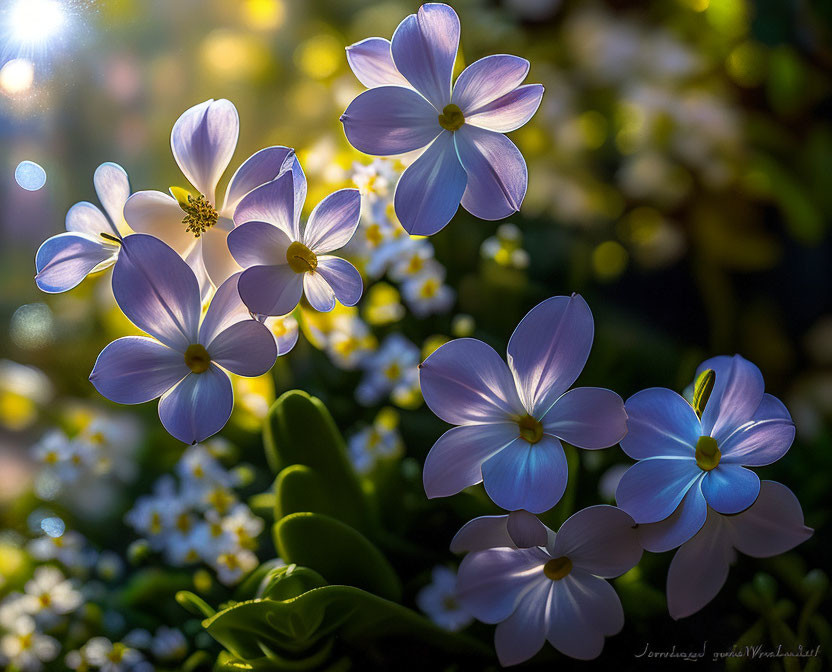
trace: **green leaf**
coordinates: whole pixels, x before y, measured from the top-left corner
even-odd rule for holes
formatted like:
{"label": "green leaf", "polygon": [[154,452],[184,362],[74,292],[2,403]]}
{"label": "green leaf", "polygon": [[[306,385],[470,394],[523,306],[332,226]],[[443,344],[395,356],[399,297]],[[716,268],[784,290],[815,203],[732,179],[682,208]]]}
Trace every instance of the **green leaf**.
{"label": "green leaf", "polygon": [[332,517],[317,513],[295,513],[281,519],[274,526],[275,543],[279,554],[285,561],[309,567],[318,572],[330,583],[356,586],[393,600],[399,600],[401,595],[401,585],[395,572],[381,552],[360,532]]}
{"label": "green leaf", "polygon": [[192,592],[183,590],[176,593],[175,598],[180,605],[194,615],[206,618],[213,616],[217,611],[209,605],[203,599]]}

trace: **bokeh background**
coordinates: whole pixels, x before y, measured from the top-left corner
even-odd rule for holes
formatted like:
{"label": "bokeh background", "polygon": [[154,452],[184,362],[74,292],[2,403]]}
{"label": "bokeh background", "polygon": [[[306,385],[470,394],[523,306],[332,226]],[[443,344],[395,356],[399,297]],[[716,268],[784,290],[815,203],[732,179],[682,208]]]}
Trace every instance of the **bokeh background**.
{"label": "bokeh background", "polygon": [[[367,275],[369,290],[355,315],[365,323],[368,353],[394,333],[403,334],[423,355],[449,337],[474,334],[502,351],[516,322],[536,303],[552,295],[580,292],[594,311],[597,339],[581,384],[606,386],[626,397],[648,386],[685,390],[698,363],[711,355],[740,353],[762,368],[768,391],[784,399],[797,424],[797,439],[787,456],[759,474],[787,484],[798,496],[815,536],[790,554],[764,562],[742,558],[717,599],[698,614],[675,624],[667,615],[662,596],[670,554],[646,554],[639,568],[616,582],[628,615],[624,633],[609,640],[596,668],[641,669],[643,643],[698,650],[706,639],[714,649],[753,639],[776,644],[788,637],[806,646],[823,644],[822,661],[832,665],[830,625],[823,617],[829,561],[829,499],[832,447],[832,4],[823,1],[657,0],[651,2],[540,0],[462,0],[452,3],[462,20],[459,68],[491,53],[520,54],[532,62],[528,82],[542,82],[547,90],[537,116],[511,136],[527,158],[530,180],[522,212],[504,222],[480,222],[461,210],[450,226],[430,240],[456,294],[452,305],[424,317],[403,300],[397,283]],[[113,160],[127,169],[133,189],[163,189],[183,182],[169,149],[170,126],[185,109],[208,98],[229,98],[239,109],[242,133],[231,169],[260,147],[278,143],[296,148],[309,180],[308,210],[334,188],[358,185],[372,191],[355,167],[372,163],[347,145],[338,117],[361,87],[347,67],[343,47],[369,36],[389,36],[416,2],[340,0],[64,0],[65,22],[50,39],[21,53],[9,35],[10,0],[0,7],[0,528],[0,595],[27,571],[27,555],[18,551],[48,517],[58,517],[97,547],[125,556],[135,535],[121,518],[179,458],[184,448],[158,428],[154,405],[120,410],[97,396],[86,378],[101,347],[131,329],[112,302],[106,273],[61,296],[41,295],[33,282],[35,250],[44,239],[63,230],[65,212],[77,200],[95,200],[91,175],[100,163]],[[444,426],[408,390],[361,403],[355,391],[379,362],[345,366],[326,345],[327,323],[303,318],[299,343],[264,380],[239,384],[236,414],[223,434],[234,446],[227,466],[250,465],[242,490],[246,497],[265,491],[270,483],[259,436],[260,419],[277,394],[296,387],[322,398],[348,439],[377,421],[398,431],[397,447],[367,471],[389,530],[424,550],[419,556],[394,557],[410,606],[435,564],[454,563],[446,544],[466,519],[492,511],[481,493],[428,503],[421,488],[420,464]],[[70,501],[42,479],[32,448],[51,427],[75,433],[97,413],[112,413],[137,425],[132,449],[111,455],[125,473],[104,469],[80,501]],[[615,448],[581,455],[570,502],[553,512],[553,520],[583,506],[610,500],[626,457]],[[172,601],[172,590],[191,580],[180,574],[148,612],[150,621],[185,627],[189,616]],[[30,193],[14,182],[14,168],[23,160],[36,161],[48,174],[44,188]],[[806,661],[780,661],[764,669],[815,669]],[[257,554],[262,560],[275,556],[266,533]],[[108,588],[115,595],[132,575],[129,569]],[[490,628],[474,625],[470,632],[488,642]]]}

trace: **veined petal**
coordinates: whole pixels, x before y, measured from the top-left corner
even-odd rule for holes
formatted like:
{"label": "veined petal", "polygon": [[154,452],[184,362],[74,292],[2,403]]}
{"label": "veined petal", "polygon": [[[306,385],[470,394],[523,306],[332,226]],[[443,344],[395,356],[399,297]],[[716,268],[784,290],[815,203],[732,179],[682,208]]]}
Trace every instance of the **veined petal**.
{"label": "veined petal", "polygon": [[523,439],[517,440],[484,462],[482,466],[483,481],[486,492],[495,504],[509,511],[521,509],[534,513],[542,513],[555,506],[562,496],[566,488],[568,473],[567,461],[561,444],[555,437],[544,434],[539,442],[531,444]]}
{"label": "veined petal", "polygon": [[482,482],[482,463],[519,438],[517,427],[514,423],[495,423],[489,424],[455,427],[445,432],[436,442],[428,454],[423,468],[423,481],[426,495],[430,498],[451,496],[460,492],[465,488]]}
{"label": "veined petal", "polygon": [[138,404],[157,398],[180,381],[190,372],[181,353],[146,337],[129,336],[118,339],[106,346],[99,355],[90,376],[90,380],[98,392],[112,401],[123,404]]}
{"label": "veined petal", "polygon": [[124,206],[130,195],[130,187],[128,175],[120,165],[112,162],[105,162],[96,169],[93,179],[94,185],[98,198],[109,218],[109,232],[119,237],[124,233],[121,226],[124,220]]}
{"label": "veined petal", "polygon": [[734,514],[744,510],[751,506],[759,494],[760,488],[759,477],[752,471],[736,464],[728,464],[721,462],[717,467],[706,474],[702,484],[702,492],[709,506],[719,513],[726,514]]}
{"label": "veined petal", "polygon": [[456,534],[451,541],[450,550],[454,553],[464,553],[502,547],[515,547],[516,545],[507,530],[508,515],[493,515],[478,517],[466,523]]}
{"label": "veined petal", "polygon": [[229,250],[227,240],[229,234],[233,227],[233,221],[222,217],[216,225],[207,230],[200,236],[203,262],[206,273],[212,284],[218,287],[232,275],[240,271],[241,267],[236,263]]}
{"label": "veined petal", "polygon": [[719,447],[721,451],[721,458],[724,463],[733,463],[749,466],[764,466],[775,462],[787,452],[794,439],[795,427],[789,412],[781,401],[772,395],[764,394],[759,407],[750,421],[739,427],[723,440]]}
{"label": "veined petal", "polygon": [[372,37],[361,41],[346,48],[347,61],[354,74],[363,85],[369,88],[390,85],[410,87],[408,81],[398,72],[392,58],[390,40],[378,37]]}
{"label": "veined petal", "polygon": [[739,426],[752,419],[763,398],[764,390],[764,381],[760,370],[753,364],[739,355],[731,357],[725,356],[714,357],[702,363],[697,370],[697,377],[703,370],[713,369],[716,374],[713,390],[702,414],[702,427],[704,433],[713,437],[720,443]]}
{"label": "veined petal", "polygon": [[511,375],[505,363],[491,347],[479,340],[464,337],[444,344],[428,357],[420,366],[420,386],[426,402],[431,411],[447,423],[459,425],[488,422],[503,422],[523,412]]}
{"label": "veined petal", "polygon": [[656,553],[667,551],[677,547],[689,540],[701,529],[706,520],[708,507],[701,489],[703,479],[699,479],[687,492],[676,510],[669,516],[663,520],[656,523],[639,525],[638,532],[644,549]]}
{"label": "veined petal", "polygon": [[450,102],[452,71],[459,43],[460,27],[458,17],[453,9],[447,5],[439,3],[429,3],[421,6],[417,14],[410,15],[403,20],[394,32],[391,43],[391,54],[397,69],[406,79],[440,111]]}
{"label": "veined petal", "polygon": [[336,302],[336,294],[323,275],[316,272],[303,273],[303,281],[304,293],[311,306],[316,310],[320,312],[328,312],[335,308]]}
{"label": "veined petal", "polygon": [[185,215],[176,200],[169,195],[156,191],[139,191],[129,197],[124,207],[124,216],[131,229],[137,233],[148,234],[166,243],[181,255],[185,255],[197,240],[192,233],[187,231],[183,219]]}
{"label": "veined petal", "polygon": [[284,229],[264,221],[248,221],[235,227],[227,236],[226,240],[229,251],[235,262],[244,268],[255,266],[284,266],[288,264],[287,257],[287,251],[292,242]]}
{"label": "veined petal", "polygon": [[527,76],[530,65],[526,59],[510,55],[498,54],[485,57],[476,61],[464,69],[457,79],[453,89],[452,102],[459,107],[467,119],[472,111],[487,104],[516,89]]}
{"label": "veined petal", "polygon": [[691,405],[682,397],[674,391],[664,388],[650,388],[639,392],[629,398],[625,404],[628,431],[626,436],[621,440],[621,446],[625,453],[634,459],[665,456],[694,457],[696,443],[703,433],[700,421]]}
{"label": "veined petal", "polygon": [[562,296],[550,298],[534,307],[520,322],[510,338],[508,346],[508,362],[524,405],[530,414],[537,418],[545,417],[558,398],[574,383],[587,361],[594,336],[594,324],[592,314],[584,299],[576,294],[570,297]]}
{"label": "veined petal", "polygon": [[291,172],[294,194],[294,214],[292,232],[291,236],[293,240],[301,240],[300,221],[301,215],[306,198],[308,189],[305,175],[298,159],[294,157],[287,172]]}
{"label": "veined petal", "polygon": [[282,146],[271,146],[258,151],[241,164],[229,182],[220,214],[232,219],[237,206],[242,198],[256,188],[273,180],[286,170],[291,168],[291,162],[294,156],[294,149]]}
{"label": "veined petal", "polygon": [[526,124],[536,112],[541,102],[544,91],[544,87],[538,83],[521,86],[497,99],[474,110],[465,115],[466,124],[500,133],[507,133],[515,130]]}
{"label": "veined petal", "polygon": [[594,575],[606,578],[613,578],[627,572],[639,562],[642,554],[642,549],[633,519],[627,513],[615,507],[606,505],[596,505],[580,510],[565,521],[555,536],[553,547],[549,552],[554,557],[567,556],[572,562],[574,567],[578,567]]}
{"label": "veined petal", "polygon": [[344,246],[352,239],[359,222],[361,206],[360,193],[358,189],[341,189],[329,195],[316,205],[309,218],[303,234],[303,242],[311,250],[317,254],[326,254]]}
{"label": "veined petal", "polygon": [[255,189],[242,198],[234,214],[235,231],[239,230],[245,224],[251,222],[267,223],[280,229],[292,240],[298,240],[294,235],[295,205],[295,181],[291,171],[286,171],[274,180]]}
{"label": "veined petal", "polygon": [[195,188],[212,204],[216,204],[215,191],[218,181],[227,167],[235,150],[239,134],[239,118],[235,106],[229,101],[224,99],[216,100],[211,99],[192,107],[182,114],[174,125],[171,134],[171,146],[174,157],[182,172]]}
{"label": "veined petal", "polygon": [[98,207],[91,203],[83,201],[73,205],[67,213],[65,220],[65,227],[68,232],[83,233],[96,238],[100,238],[100,233],[107,233],[111,235],[116,235],[118,231],[114,231],[112,225]]}
{"label": "veined petal", "polygon": [[353,306],[357,304],[361,297],[363,289],[363,283],[360,273],[351,263],[338,257],[325,255],[318,257],[318,265],[315,272],[322,277],[333,291],[338,301],[345,306]]}
{"label": "veined petal", "polygon": [[261,315],[284,315],[290,313],[297,305],[303,293],[303,274],[295,273],[288,265],[253,266],[242,272],[239,281],[239,290],[242,300],[253,313]]}
{"label": "veined petal", "polygon": [[236,273],[227,280],[217,289],[211,301],[199,330],[199,343],[205,346],[212,342],[217,335],[231,325],[244,320],[252,319],[251,314],[239,295],[238,284],[241,273]]}
{"label": "veined petal", "polygon": [[452,133],[443,131],[416,161],[405,170],[397,184],[394,197],[395,211],[405,230],[412,235],[432,235],[446,226],[457,211],[467,184],[467,175],[457,155]]}
{"label": "veined petal", "polygon": [[159,402],[159,416],[164,427],[174,437],[187,444],[199,443],[222,429],[230,416],[233,406],[233,392],[229,376],[212,363],[207,371],[198,374],[190,373],[175,387],[164,395]]}
{"label": "veined petal", "polygon": [[196,277],[185,261],[173,250],[155,237],[142,234],[133,234],[122,239],[122,247],[113,274],[112,282],[113,294],[124,315],[141,330],[153,336],[166,345],[182,352],[190,345],[197,342],[199,320],[201,312],[200,290]]}
{"label": "veined petal", "polygon": [[518,211],[525,196],[528,180],[526,163],[521,153],[511,140],[499,133],[466,124],[453,134],[457,152],[467,175],[467,185],[461,201],[464,208],[477,217],[487,220],[498,220]]}
{"label": "veined petal", "polygon": [[213,362],[222,367],[238,375],[252,377],[264,374],[274,365],[277,355],[277,348],[273,334],[261,322],[251,319],[232,324],[210,341],[206,347]]}
{"label": "veined petal", "polygon": [[515,611],[504,621],[498,624],[494,634],[495,648],[501,665],[506,666],[518,664],[531,658],[543,647],[548,629],[550,615],[548,604],[553,586],[552,581],[541,581],[523,594]]}
{"label": "veined petal", "polygon": [[704,473],[697,465],[693,458],[664,458],[656,457],[643,460],[635,464],[623,475],[616,492],[616,500],[619,507],[631,515],[637,523],[653,523],[663,520],[673,513],[688,491]]}
{"label": "veined petal", "polygon": [[104,262],[114,261],[118,254],[118,248],[105,244],[104,238],[96,238],[84,233],[75,233],[69,232],[56,235],[43,242],[36,253],[35,262],[37,274],[35,278],[38,289],[48,293],[58,293],[70,290],[79,284],[91,271]]}
{"label": "veined petal", "polygon": [[624,403],[620,396],[610,390],[599,388],[576,388],[568,391],[559,398],[542,420],[545,431],[575,446],[586,449],[597,449],[609,447],[619,442],[627,432],[627,415],[624,409]]}
{"label": "veined petal", "polygon": [[443,131],[438,120],[439,113],[429,102],[412,89],[399,86],[382,86],[364,91],[352,101],[341,117],[347,138],[351,145],[360,151],[371,155],[384,156],[401,154],[425,147]]}

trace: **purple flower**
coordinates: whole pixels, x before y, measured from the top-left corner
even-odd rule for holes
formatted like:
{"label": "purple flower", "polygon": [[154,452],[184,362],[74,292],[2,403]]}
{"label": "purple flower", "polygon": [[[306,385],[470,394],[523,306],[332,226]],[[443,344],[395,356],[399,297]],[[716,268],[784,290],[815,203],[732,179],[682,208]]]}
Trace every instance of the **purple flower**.
{"label": "purple flower", "polygon": [[674,548],[692,537],[705,524],[708,506],[722,514],[735,514],[748,508],[757,498],[760,488],[759,478],[749,467],[768,465],[782,457],[791,445],[795,434],[794,425],[786,408],[778,399],[764,392],[764,381],[758,368],[740,356],[711,358],[699,366],[693,406],[674,391],[662,388],[651,388],[633,395],[626,403],[628,434],[621,442],[622,449],[638,462],[623,475],[616,491],[616,502],[639,523],[653,523],[667,519],[670,523],[662,528],[664,534],[652,536],[647,550],[658,552]]}
{"label": "purple flower", "polygon": [[131,322],[154,338],[130,336],[115,340],[100,353],[89,379],[102,395],[117,403],[138,404],[160,397],[159,414],[162,423],[170,434],[188,444],[200,442],[223,428],[231,413],[233,404],[232,386],[227,371],[243,376],[258,376],[269,370],[277,357],[275,339],[264,325],[252,319],[239,299],[237,288],[239,275],[232,276],[217,291],[200,324],[201,305],[199,287],[195,274],[174,250],[152,236],[136,234],[125,237],[113,275],[113,292],[119,306]]}
{"label": "purple flower", "polygon": [[438,417],[456,426],[440,437],[427,456],[423,476],[427,497],[449,496],[482,481],[491,500],[506,510],[524,509],[538,514],[549,509],[560,500],[567,482],[567,464],[561,439],[586,450],[614,446],[626,433],[626,416],[621,398],[610,390],[598,388],[578,388],[568,391],[587,362],[593,339],[594,327],[591,311],[581,295],[552,297],[532,309],[517,326],[508,343],[508,366],[490,346],[471,338],[457,339],[440,347],[420,367],[420,384],[426,403]]}
{"label": "purple flower", "polygon": [[85,201],[72,206],[66,216],[66,232],[54,236],[45,241],[37,251],[35,261],[37,273],[35,277],[37,286],[43,291],[49,293],[60,293],[74,288],[90,273],[103,270],[115,263],[119,252],[119,241],[122,236],[130,232],[124,220],[123,211],[125,203],[130,195],[130,187],[127,174],[121,166],[110,162],[100,165],[95,171],[93,180],[96,192],[106,214],[93,204]]}
{"label": "purple flower", "polygon": [[314,208],[305,227],[301,228],[300,217],[306,194],[306,181],[296,160],[292,168],[273,181],[256,189],[242,199],[235,213],[236,228],[228,235],[228,247],[235,261],[245,269],[239,280],[240,297],[252,312],[263,315],[284,315],[294,310],[304,293],[312,308],[326,313],[335,307],[336,299],[346,306],[354,306],[361,297],[363,286],[361,276],[355,267],[344,259],[328,254],[346,245],[352,237],[358,224],[360,213],[360,196],[357,189],[343,189],[330,194]]}
{"label": "purple flower", "polygon": [[506,519],[510,532],[512,525],[510,516],[480,518],[470,522],[457,536],[456,543],[465,532],[466,543],[461,545],[476,549],[463,559],[458,572],[457,595],[460,604],[480,621],[499,624],[495,632],[495,645],[501,665],[518,664],[534,656],[547,641],[566,656],[586,660],[596,658],[602,651],[605,637],[618,633],[625,622],[619,597],[606,579],[621,575],[636,565],[642,553],[632,518],[616,507],[600,505],[581,510],[567,520],[556,534],[537,521],[538,532],[526,513],[520,534],[530,531],[540,537],[533,546],[515,542],[512,533],[506,541]]}
{"label": "purple flower", "polygon": [[[700,530],[676,552],[670,566],[667,582],[668,610],[675,620],[698,612],[718,594],[726,580],[737,551],[753,557],[763,558],[781,554],[795,547],[810,537],[814,530],[805,526],[801,507],[795,495],[785,486],[773,481],[763,481],[756,501],[746,510],[736,515],[722,515],[709,507],[706,521]],[[642,544],[647,548],[655,544],[654,539],[664,537],[672,523],[669,519],[658,523],[639,526]]]}
{"label": "purple flower", "polygon": [[239,135],[239,118],[236,108],[229,100],[207,100],[185,111],[174,124],[171,134],[171,146],[174,157],[183,174],[195,189],[195,194],[178,187],[171,187],[171,195],[156,191],[139,191],[126,202],[124,216],[134,231],[152,235],[165,242],[187,260],[194,270],[203,287],[207,280],[217,288],[231,275],[240,270],[228,252],[226,239],[233,226],[233,214],[241,199],[253,189],[274,179],[291,165],[294,151],[286,147],[275,146],[262,149],[247,159],[232,176],[222,200],[216,198],[216,188],[234,153]]}
{"label": "purple flower", "polygon": [[434,235],[450,221],[461,204],[470,213],[482,219],[497,220],[519,210],[527,188],[527,168],[519,149],[504,134],[523,126],[536,112],[544,91],[540,84],[521,85],[529,70],[528,60],[508,55],[494,55],[476,61],[461,73],[452,89],[451,83],[453,66],[459,44],[460,22],[454,10],[446,4],[428,3],[402,21],[390,41],[382,38],[369,38],[346,49],[348,61],[357,78],[370,89],[353,100],[341,118],[349,142],[360,151],[373,155],[395,155],[426,148],[420,157],[404,172],[395,189],[395,211],[404,228],[413,235]]}

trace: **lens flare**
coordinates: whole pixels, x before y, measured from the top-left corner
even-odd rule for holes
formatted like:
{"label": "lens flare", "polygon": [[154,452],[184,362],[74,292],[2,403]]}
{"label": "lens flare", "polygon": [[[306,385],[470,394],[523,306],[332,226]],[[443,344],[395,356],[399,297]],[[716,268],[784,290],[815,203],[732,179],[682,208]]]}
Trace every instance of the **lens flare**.
{"label": "lens flare", "polygon": [[18,0],[11,8],[8,19],[8,25],[12,40],[22,45],[34,45],[45,42],[59,33],[66,23],[67,18],[61,3],[57,0]]}

